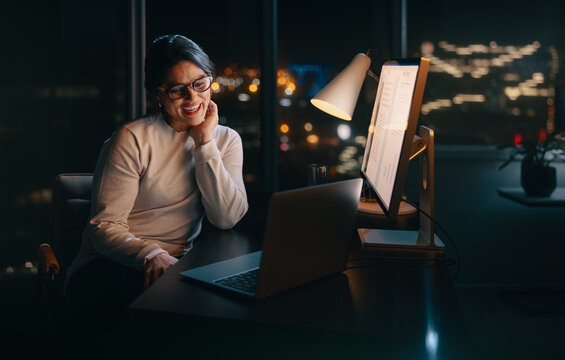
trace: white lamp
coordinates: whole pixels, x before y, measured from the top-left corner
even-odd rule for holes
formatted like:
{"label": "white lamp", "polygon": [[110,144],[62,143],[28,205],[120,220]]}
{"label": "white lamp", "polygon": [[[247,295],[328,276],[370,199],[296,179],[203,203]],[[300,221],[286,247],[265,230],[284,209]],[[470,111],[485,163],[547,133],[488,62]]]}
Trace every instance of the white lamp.
{"label": "white lamp", "polygon": [[311,100],[312,104],[321,110],[329,114],[344,120],[350,121],[352,117],[363,82],[371,64],[371,60],[368,54],[358,53],[348,66]]}
{"label": "white lamp", "polygon": [[[366,54],[358,53],[348,66],[316,95],[310,102],[319,109],[331,115],[344,120],[350,121],[352,117],[358,98],[363,83],[367,74],[378,82],[378,77],[369,70],[372,61],[369,55],[372,50],[368,50]],[[384,215],[384,213],[380,206],[372,199],[363,197],[359,204],[359,210],[368,213]],[[416,210],[407,204],[402,203],[400,212],[403,213],[407,212],[412,213]]]}

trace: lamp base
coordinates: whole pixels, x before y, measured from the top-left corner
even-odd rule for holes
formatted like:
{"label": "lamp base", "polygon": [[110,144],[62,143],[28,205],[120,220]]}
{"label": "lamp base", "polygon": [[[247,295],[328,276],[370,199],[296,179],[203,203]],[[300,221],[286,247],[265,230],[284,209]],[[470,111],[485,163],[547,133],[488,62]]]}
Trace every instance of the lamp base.
{"label": "lamp base", "polygon": [[443,254],[445,247],[444,243],[440,240],[438,236],[434,234],[434,238],[432,242],[428,241],[421,236],[419,231],[399,230],[369,229],[365,229],[359,228],[358,232],[362,245],[375,249],[399,252],[424,252],[439,255]]}
{"label": "lamp base", "polygon": [[[385,214],[381,206],[375,201],[366,200],[362,197],[358,205],[358,212],[366,213],[368,214],[385,215]],[[406,202],[402,201],[399,206],[398,213],[399,216],[405,215],[409,215],[417,212],[417,209],[412,206]]]}

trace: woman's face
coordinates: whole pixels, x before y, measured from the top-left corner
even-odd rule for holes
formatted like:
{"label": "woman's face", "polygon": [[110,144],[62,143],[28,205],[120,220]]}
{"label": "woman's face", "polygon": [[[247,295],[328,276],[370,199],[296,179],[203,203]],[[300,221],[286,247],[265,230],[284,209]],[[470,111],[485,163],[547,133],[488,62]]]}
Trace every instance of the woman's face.
{"label": "woman's face", "polygon": [[[210,75],[203,70],[191,61],[182,61],[173,67],[167,75],[164,82],[159,88],[159,92],[158,99],[163,109],[165,118],[171,127],[178,131],[182,131],[186,130],[192,126],[202,123],[210,102],[210,88],[202,92],[197,92],[191,85],[194,81]],[[175,85],[179,84],[188,85],[188,91],[185,97],[175,100],[171,99],[165,91]]]}

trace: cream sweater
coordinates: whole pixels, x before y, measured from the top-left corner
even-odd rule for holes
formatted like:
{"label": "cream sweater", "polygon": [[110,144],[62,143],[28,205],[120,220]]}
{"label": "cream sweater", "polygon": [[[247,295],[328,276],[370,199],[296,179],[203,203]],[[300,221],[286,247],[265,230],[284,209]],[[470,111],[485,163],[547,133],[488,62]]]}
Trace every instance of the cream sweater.
{"label": "cream sweater", "polygon": [[243,155],[241,139],[235,131],[227,127],[219,125],[215,128],[213,140],[197,148],[187,131],[178,132],[171,128],[160,114],[135,120],[123,126],[103,145],[96,167],[93,181],[90,219],[84,231],[80,251],[67,272],[69,276],[86,263],[100,256],[133,268],[142,269],[145,261],[164,250],[173,256],[181,256],[190,248],[192,240],[199,234],[204,213],[213,225],[225,229],[231,228],[241,219],[248,209],[246,193],[242,176]]}

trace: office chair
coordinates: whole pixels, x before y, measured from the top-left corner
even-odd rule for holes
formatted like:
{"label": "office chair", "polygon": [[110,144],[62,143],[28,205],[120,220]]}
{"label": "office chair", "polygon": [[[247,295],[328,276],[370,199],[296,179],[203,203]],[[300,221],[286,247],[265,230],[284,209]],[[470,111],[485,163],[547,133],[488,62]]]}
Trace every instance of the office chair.
{"label": "office chair", "polygon": [[66,270],[78,252],[81,242],[81,235],[89,216],[92,180],[94,174],[86,173],[65,173],[57,176],[54,182],[52,192],[52,210],[51,239],[49,243],[43,243],[39,245],[37,252],[39,263],[39,292],[41,325],[48,328],[55,326],[65,310],[65,301],[63,291]]}

